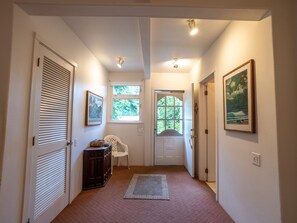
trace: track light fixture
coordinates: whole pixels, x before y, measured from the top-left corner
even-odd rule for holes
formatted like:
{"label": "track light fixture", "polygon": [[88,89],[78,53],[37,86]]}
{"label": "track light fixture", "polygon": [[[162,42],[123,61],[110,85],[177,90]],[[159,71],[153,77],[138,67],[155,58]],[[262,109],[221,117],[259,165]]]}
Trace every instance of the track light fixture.
{"label": "track light fixture", "polygon": [[117,66],[120,68],[122,68],[122,66],[124,62],[124,58],[123,57],[119,57],[118,60]]}
{"label": "track light fixture", "polygon": [[173,58],[173,68],[177,69],[178,67],[178,58]]}
{"label": "track light fixture", "polygon": [[198,33],[198,28],[196,26],[195,20],[193,19],[189,19],[187,20],[188,24],[188,25],[190,29],[190,35],[193,36]]}

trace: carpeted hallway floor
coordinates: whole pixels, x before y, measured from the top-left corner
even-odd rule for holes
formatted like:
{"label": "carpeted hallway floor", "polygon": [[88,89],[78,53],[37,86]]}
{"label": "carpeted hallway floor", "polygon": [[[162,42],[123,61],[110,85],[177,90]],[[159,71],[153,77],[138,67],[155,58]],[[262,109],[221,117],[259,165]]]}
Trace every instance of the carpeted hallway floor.
{"label": "carpeted hallway floor", "polygon": [[[115,166],[113,175],[105,187],[86,191],[84,191],[67,207],[54,219],[54,223],[120,223],[190,223],[194,222],[201,223],[223,223],[234,222],[215,200],[215,195],[211,189],[204,183],[198,181],[191,178],[184,167],[180,166],[170,166],[168,167],[133,167],[129,170],[123,167],[117,168]],[[170,201],[162,200],[132,200],[122,199],[128,187],[130,181],[134,173],[143,174],[166,174],[167,177]]]}

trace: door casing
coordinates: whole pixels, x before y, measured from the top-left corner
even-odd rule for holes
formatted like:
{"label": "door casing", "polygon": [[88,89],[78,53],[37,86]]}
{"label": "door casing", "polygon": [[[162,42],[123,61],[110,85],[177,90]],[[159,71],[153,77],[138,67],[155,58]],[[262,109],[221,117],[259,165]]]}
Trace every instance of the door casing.
{"label": "door casing", "polygon": [[[205,129],[207,128],[206,116],[207,118],[206,108],[205,110],[206,103],[204,95],[204,91],[206,90],[205,84],[207,84],[210,80],[214,79],[214,80],[216,84],[215,72],[213,72],[206,77],[201,81],[199,83],[199,112],[198,110],[199,118],[199,123],[198,127],[199,135],[199,144],[198,148],[199,164],[198,170],[199,174],[199,179],[202,181],[206,181],[207,177],[205,171],[207,167],[207,153],[206,155],[207,149],[207,137],[205,133]],[[216,190],[216,198],[218,201],[219,197],[219,170],[218,172],[219,164],[218,144],[217,129],[217,104],[215,101],[215,136],[216,140],[215,144],[216,158],[216,185],[217,183]],[[217,96],[216,99],[214,100],[217,100]]]}

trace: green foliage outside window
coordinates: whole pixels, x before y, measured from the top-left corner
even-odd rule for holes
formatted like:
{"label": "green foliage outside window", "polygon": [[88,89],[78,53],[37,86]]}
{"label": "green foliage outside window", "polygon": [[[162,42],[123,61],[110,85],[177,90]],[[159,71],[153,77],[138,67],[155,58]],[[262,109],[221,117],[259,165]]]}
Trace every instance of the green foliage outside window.
{"label": "green foliage outside window", "polygon": [[157,119],[165,119],[165,107],[157,107]]}
{"label": "green foliage outside window", "polygon": [[119,85],[117,86],[113,86],[113,95],[140,95],[140,86],[131,86],[123,85]]}
{"label": "green foliage outside window", "polygon": [[139,120],[139,99],[113,99],[113,106],[112,119],[115,120]]}
{"label": "green foliage outside window", "polygon": [[157,120],[157,134],[159,134],[164,131],[165,131],[165,120]]}
{"label": "green foliage outside window", "polygon": [[157,122],[156,124],[157,134],[160,134],[166,130],[174,130],[178,132],[181,136],[183,133],[183,102],[179,98],[172,96],[166,96],[158,100],[157,105]]}
{"label": "green foliage outside window", "polygon": [[174,106],[174,101],[175,97],[171,96],[166,96],[166,106]]}
{"label": "green foliage outside window", "polygon": [[159,101],[158,99],[157,106],[165,106],[165,97],[161,98]]}
{"label": "green foliage outside window", "polygon": [[166,107],[166,119],[173,119],[174,117],[174,107]]}
{"label": "green foliage outside window", "polygon": [[140,86],[132,86],[121,85],[117,86],[113,86],[113,95],[118,96],[122,96],[124,97],[117,98],[113,98],[112,101],[112,120],[116,120],[135,121],[139,121],[140,117],[140,99],[138,98],[133,98],[133,96],[138,95],[140,95]]}

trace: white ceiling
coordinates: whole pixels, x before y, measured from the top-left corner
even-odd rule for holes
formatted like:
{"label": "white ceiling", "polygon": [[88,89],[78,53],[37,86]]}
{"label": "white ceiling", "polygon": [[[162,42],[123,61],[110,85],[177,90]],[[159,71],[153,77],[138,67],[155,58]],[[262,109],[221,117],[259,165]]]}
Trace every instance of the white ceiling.
{"label": "white ceiling", "polygon": [[[265,9],[241,9],[209,8],[201,7],[198,1],[174,1],[170,0],[158,1],[148,1],[144,0],[113,2],[109,0],[103,1],[97,1],[93,4],[86,3],[85,0],[76,0],[77,4],[64,3],[62,0],[58,2],[49,4],[39,3],[18,3],[29,15],[50,16],[61,16],[69,26],[85,44],[99,59],[109,72],[143,72],[146,79],[150,77],[151,72],[189,72],[195,62],[216,39],[219,36],[229,23],[227,20],[240,20],[257,21],[262,19],[269,12]],[[201,19],[197,22],[200,30],[197,36],[191,38],[188,34],[188,30],[186,19],[191,18],[195,18],[197,16]],[[181,63],[178,69],[172,69],[172,61],[168,62],[173,57],[181,58]],[[119,56],[125,57],[125,62],[122,70],[118,70],[116,66],[116,61]]]}
{"label": "white ceiling", "polygon": [[[189,29],[187,23],[187,19],[147,18],[127,17],[84,17],[74,16],[72,17],[62,17],[65,22],[93,53],[109,72],[140,72],[145,74],[146,78],[150,77],[150,72],[155,73],[168,73],[173,72],[186,73],[190,71],[195,63],[224,30],[230,21],[216,20],[196,20],[199,31],[197,35],[193,36],[189,36]],[[121,70],[116,65],[118,56],[124,57],[125,61]],[[179,58],[179,69],[174,69],[172,65],[172,58]]]}

